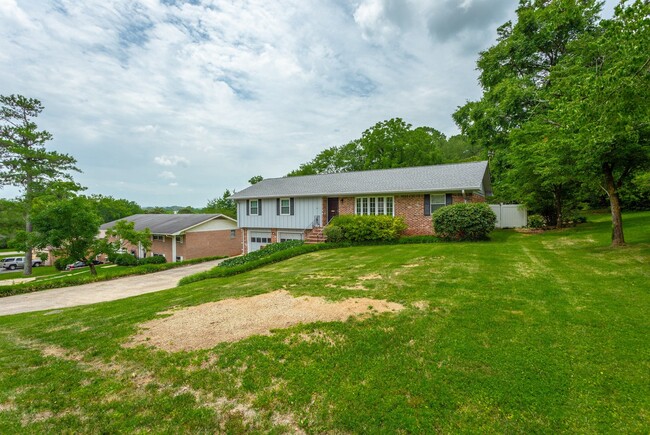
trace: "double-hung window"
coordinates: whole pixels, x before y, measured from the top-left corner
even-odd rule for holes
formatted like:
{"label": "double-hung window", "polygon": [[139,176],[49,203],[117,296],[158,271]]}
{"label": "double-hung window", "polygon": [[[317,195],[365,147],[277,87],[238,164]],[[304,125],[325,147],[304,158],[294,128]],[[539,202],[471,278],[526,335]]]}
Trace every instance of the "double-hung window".
{"label": "double-hung window", "polygon": [[431,194],[430,197],[430,212],[432,213],[438,209],[446,205],[446,194],[442,193],[443,194]]}
{"label": "double-hung window", "polygon": [[280,201],[280,215],[291,215],[290,199],[288,198],[281,198]]}
{"label": "double-hung window", "polygon": [[360,215],[387,215],[394,216],[394,197],[357,197],[356,200],[355,214]]}
{"label": "double-hung window", "polygon": [[249,214],[252,215],[259,215],[259,200],[257,199],[252,199],[250,200],[249,201]]}

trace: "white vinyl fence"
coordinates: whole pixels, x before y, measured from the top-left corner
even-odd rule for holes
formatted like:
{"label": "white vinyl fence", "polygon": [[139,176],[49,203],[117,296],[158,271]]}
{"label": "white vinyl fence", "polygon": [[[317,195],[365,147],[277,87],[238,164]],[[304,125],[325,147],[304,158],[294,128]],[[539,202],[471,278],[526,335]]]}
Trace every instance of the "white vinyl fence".
{"label": "white vinyl fence", "polygon": [[527,224],[527,210],[523,205],[513,204],[490,204],[490,208],[493,210],[497,217],[496,228],[514,228],[525,227]]}

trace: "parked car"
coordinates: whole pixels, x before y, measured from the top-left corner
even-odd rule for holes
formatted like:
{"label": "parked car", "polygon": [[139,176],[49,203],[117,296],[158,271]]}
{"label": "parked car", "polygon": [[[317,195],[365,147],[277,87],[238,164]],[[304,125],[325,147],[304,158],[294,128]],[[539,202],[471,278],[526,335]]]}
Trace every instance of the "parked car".
{"label": "parked car", "polygon": [[[67,265],[66,269],[69,270],[79,269],[80,268],[87,267],[87,265],[85,262],[77,261],[77,262]],[[103,261],[93,260],[92,262],[94,266],[95,265],[103,264]]]}
{"label": "parked car", "polygon": [[[24,269],[24,264],[25,260],[24,257],[12,257],[3,259],[1,266],[4,269],[9,270]],[[38,267],[42,265],[42,261],[39,259],[32,259],[32,267]]]}

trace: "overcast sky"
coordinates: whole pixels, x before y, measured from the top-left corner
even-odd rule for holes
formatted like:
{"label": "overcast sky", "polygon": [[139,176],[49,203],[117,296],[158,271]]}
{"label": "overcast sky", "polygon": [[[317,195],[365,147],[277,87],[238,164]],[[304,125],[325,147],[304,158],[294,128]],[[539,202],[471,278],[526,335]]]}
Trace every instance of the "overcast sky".
{"label": "overcast sky", "polygon": [[[189,205],[200,207],[227,189],[242,190],[254,174],[267,178],[283,176],[327,147],[345,144],[376,123],[397,116],[416,126],[428,125],[449,136],[459,132],[451,117],[456,107],[480,96],[475,67],[478,52],[494,44],[497,26],[514,17],[517,0],[272,0],[203,1],[199,0],[0,0],[0,94],[19,94],[40,99],[46,108],[36,123],[55,136],[48,148],[73,155],[83,173],[75,179],[94,193],[129,199],[144,205]],[[0,195],[11,198],[17,191],[5,188]],[[616,0],[608,0],[607,15]]]}

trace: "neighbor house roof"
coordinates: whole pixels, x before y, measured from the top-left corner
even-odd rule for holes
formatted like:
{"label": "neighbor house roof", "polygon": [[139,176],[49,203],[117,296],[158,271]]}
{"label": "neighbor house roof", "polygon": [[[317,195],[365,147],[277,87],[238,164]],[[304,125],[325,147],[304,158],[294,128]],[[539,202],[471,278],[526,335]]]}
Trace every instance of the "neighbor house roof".
{"label": "neighbor house roof", "polygon": [[440,192],[481,191],[488,195],[492,194],[488,165],[487,161],[440,165],[340,173],[266,179],[232,195],[232,199],[238,200],[256,198],[266,198],[284,196],[293,197],[383,194]]}
{"label": "neighbor house roof", "polygon": [[141,231],[147,228],[154,234],[172,235],[177,234],[197,226],[214,219],[223,218],[234,221],[232,218],[221,214],[137,214],[103,224],[99,229],[105,230],[114,226],[118,221],[123,220],[135,223],[134,227],[136,231]]}

